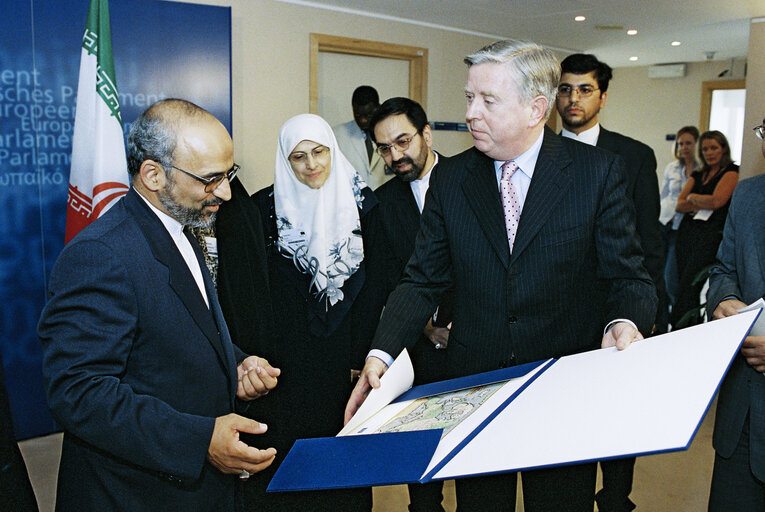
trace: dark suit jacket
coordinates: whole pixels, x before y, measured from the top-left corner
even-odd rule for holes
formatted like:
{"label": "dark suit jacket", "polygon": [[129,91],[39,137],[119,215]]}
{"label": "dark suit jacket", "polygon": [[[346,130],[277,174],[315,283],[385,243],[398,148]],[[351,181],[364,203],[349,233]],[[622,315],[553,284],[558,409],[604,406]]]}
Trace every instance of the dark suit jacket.
{"label": "dark suit jacket", "polygon": [[216,417],[233,412],[236,388],[236,362],[245,356],[233,347],[198,246],[197,255],[205,278],[210,309],[206,305],[189,270],[163,224],[132,188],[116,206],[87,228],[64,248],[54,267],[49,284],[49,298],[37,329],[44,349],[43,369],[51,412],[65,430],[57,493],[57,510],[233,510],[235,476],[222,474],[205,461]]}
{"label": "dark suit jacket", "polygon": [[[415,241],[420,225],[420,213],[410,184],[396,177],[377,188],[375,193],[380,201],[380,212],[379,219],[381,224],[379,230],[384,238],[384,246],[388,248],[387,268],[381,271],[386,273],[386,296],[390,294],[401,278],[414,249]],[[418,342],[411,351],[415,372],[415,383],[420,384],[440,380],[447,378],[446,367],[446,350],[436,351],[430,341],[421,331]],[[437,326],[444,327],[451,323],[453,312],[453,293],[447,292],[442,299],[438,307]],[[439,154],[438,164],[430,171],[435,174],[437,168],[441,168],[449,159]]]}
{"label": "dark suit jacket", "polygon": [[[711,270],[710,285],[707,297],[707,310],[711,313],[724,298],[731,296],[749,304],[765,296],[765,221],[765,175],[760,175],[740,182],[734,191],[723,234],[723,238],[717,254],[718,264]],[[750,463],[752,471],[759,480],[765,480],[765,377],[748,365],[740,353],[735,359],[720,389],[717,410],[713,442],[716,451],[723,457],[731,457],[738,442],[747,413],[749,414],[750,438]]]}
{"label": "dark suit jacket", "polygon": [[610,283],[608,299],[604,307],[610,318],[630,318],[643,333],[651,328],[656,309],[655,289],[642,265],[642,256],[634,230],[634,212],[630,201],[625,200],[626,184],[624,173],[613,154],[558,136],[547,129],[523,210],[512,255],[509,250],[497,180],[492,159],[472,148],[453,158],[432,177],[414,253],[401,282],[390,297],[372,346],[395,355],[419,331],[453,277],[455,289],[454,317],[447,354],[450,374],[457,376],[598,348],[604,326],[591,302],[598,277]]}
{"label": "dark suit jacket", "polygon": [[656,172],[657,164],[653,150],[648,146],[636,140],[605,129],[601,124],[597,146],[617,154],[621,157],[627,176],[627,197],[632,200],[636,213],[635,227],[644,254],[644,265],[657,289],[663,289],[664,256],[659,223],[660,205],[658,179]]}

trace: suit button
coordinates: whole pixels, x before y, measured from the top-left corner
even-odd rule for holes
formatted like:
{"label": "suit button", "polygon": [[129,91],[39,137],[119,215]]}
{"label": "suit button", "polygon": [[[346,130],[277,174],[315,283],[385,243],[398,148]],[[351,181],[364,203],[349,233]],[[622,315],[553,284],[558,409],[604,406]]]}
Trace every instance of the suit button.
{"label": "suit button", "polygon": [[510,363],[515,365],[516,357],[514,353],[511,353],[510,358]]}
{"label": "suit button", "polygon": [[508,318],[508,322],[512,324],[516,323],[517,321],[517,317],[513,315],[510,315]]}

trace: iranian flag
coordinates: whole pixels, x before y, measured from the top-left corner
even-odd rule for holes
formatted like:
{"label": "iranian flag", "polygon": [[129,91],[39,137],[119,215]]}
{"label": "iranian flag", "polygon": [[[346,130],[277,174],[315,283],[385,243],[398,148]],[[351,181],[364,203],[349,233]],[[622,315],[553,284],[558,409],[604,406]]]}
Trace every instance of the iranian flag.
{"label": "iranian flag", "polygon": [[70,181],[68,192],[65,243],[69,242],[76,234],[106,211],[122,196],[128,191],[128,178],[121,117],[115,76],[111,41],[108,0],[91,0],[83,38],[74,129]]}

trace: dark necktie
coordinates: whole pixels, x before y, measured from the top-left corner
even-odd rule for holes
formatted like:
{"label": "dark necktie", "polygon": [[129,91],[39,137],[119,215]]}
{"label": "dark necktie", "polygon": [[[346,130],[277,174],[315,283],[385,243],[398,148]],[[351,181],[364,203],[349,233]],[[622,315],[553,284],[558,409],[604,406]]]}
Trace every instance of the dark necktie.
{"label": "dark necktie", "polygon": [[372,143],[369,136],[365,134],[365,143],[367,151],[368,159],[369,163],[371,163],[373,152],[373,148]]}

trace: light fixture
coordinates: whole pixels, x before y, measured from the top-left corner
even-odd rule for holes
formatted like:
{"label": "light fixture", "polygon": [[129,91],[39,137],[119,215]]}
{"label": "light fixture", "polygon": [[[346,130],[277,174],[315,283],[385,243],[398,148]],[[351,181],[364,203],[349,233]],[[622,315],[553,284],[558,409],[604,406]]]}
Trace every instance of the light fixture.
{"label": "light fixture", "polygon": [[680,46],[681,44],[681,42],[679,41],[672,41],[671,44],[671,46]]}
{"label": "light fixture", "polygon": [[638,56],[633,56],[629,57],[629,60],[634,62],[638,60]]}
{"label": "light fixture", "polygon": [[628,29],[627,32],[628,35],[633,36],[631,35],[635,35],[639,32],[635,29]]}
{"label": "light fixture", "polygon": [[579,16],[575,16],[574,20],[579,22],[587,20],[586,19],[586,17],[582,15],[577,15]]}

